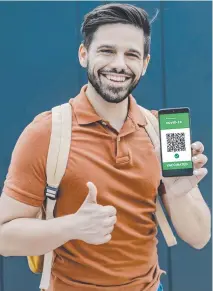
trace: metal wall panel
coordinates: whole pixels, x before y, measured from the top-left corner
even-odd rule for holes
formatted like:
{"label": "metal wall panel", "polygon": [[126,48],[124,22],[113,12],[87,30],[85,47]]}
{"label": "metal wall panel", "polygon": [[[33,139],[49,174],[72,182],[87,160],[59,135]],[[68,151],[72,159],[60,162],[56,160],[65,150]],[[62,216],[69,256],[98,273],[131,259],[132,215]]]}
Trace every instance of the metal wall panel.
{"label": "metal wall panel", "polygon": [[[197,2],[162,2],[162,9],[164,24],[163,30],[165,43],[164,46],[165,77],[166,83],[166,107],[188,106],[191,110],[192,126],[192,137],[193,141],[199,140],[203,142],[205,146],[205,152],[209,159],[207,167],[209,172],[208,176],[200,183],[200,188],[204,198],[211,208],[212,171],[211,167],[212,163],[212,129],[211,125],[212,111],[212,34],[211,30],[212,14],[212,3],[203,1]],[[212,290],[211,279],[212,268],[211,263],[211,242],[204,249],[199,251],[192,248],[179,239],[178,246],[170,250],[172,273],[172,291],[189,290],[198,291],[203,290],[208,291]]]}

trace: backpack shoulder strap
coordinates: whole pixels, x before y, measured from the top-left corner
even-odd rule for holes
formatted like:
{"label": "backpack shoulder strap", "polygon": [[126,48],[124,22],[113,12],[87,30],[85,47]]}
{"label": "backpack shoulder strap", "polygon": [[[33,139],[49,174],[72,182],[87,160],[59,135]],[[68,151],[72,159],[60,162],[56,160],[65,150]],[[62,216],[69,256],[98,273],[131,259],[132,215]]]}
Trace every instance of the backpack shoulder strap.
{"label": "backpack shoulder strap", "polygon": [[148,110],[144,108],[141,106],[139,106],[140,109],[142,113],[145,117],[147,122],[147,124],[145,127],[146,130],[155,148],[158,158],[158,159],[162,159],[160,157],[160,146],[159,131],[159,127],[157,118]]}
{"label": "backpack shoulder strap", "polygon": [[[159,161],[161,164],[160,149],[159,130],[157,118],[148,110],[140,106],[139,107],[142,113],[145,117],[147,121],[147,126],[146,124],[145,128],[155,148],[156,153]],[[159,197],[157,197],[156,204],[156,216],[157,220],[162,232],[168,246],[173,246],[177,244],[176,238],[175,237],[169,224],[165,215],[159,199]],[[162,171],[161,173],[161,178],[162,176]]]}
{"label": "backpack shoulder strap", "polygon": [[[72,109],[71,104],[68,103],[52,108],[52,125],[50,141],[48,154],[46,167],[47,183],[45,194],[47,199],[46,208],[46,219],[50,219],[53,218],[53,213],[56,202],[59,186],[66,169],[67,165],[71,142],[72,128]],[[40,286],[40,289],[47,290],[49,286],[53,259],[53,253],[52,251],[44,255],[44,260],[43,269]]]}
{"label": "backpack shoulder strap", "polygon": [[71,110],[71,104],[67,103],[60,106],[54,107],[52,110],[52,129],[51,134],[48,154],[46,167],[47,183],[48,186],[57,188],[59,185],[66,169],[69,152],[70,148],[71,138],[71,129],[72,125]]}

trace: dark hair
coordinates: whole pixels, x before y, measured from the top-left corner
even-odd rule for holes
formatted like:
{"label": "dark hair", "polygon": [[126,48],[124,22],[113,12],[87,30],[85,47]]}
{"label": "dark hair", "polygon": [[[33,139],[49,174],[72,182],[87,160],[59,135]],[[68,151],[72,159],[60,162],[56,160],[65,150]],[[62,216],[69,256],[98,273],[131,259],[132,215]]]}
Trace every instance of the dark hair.
{"label": "dark hair", "polygon": [[100,26],[107,24],[114,24],[119,23],[126,24],[130,24],[142,29],[144,33],[144,41],[145,39],[144,48],[144,58],[146,58],[150,51],[151,33],[151,27],[147,12],[141,8],[129,4],[111,3],[112,4],[107,4],[99,6],[84,16],[84,20],[81,27],[81,32],[83,36],[83,43],[86,48],[89,49],[94,34]]}

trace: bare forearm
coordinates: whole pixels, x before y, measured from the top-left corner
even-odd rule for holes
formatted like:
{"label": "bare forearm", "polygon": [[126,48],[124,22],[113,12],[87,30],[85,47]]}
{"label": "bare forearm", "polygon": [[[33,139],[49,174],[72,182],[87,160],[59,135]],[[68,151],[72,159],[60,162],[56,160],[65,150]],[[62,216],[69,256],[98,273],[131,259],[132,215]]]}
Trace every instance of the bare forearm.
{"label": "bare forearm", "polygon": [[178,234],[182,239],[195,248],[199,249],[205,246],[208,241],[209,241],[211,233],[211,218],[210,211],[203,198],[198,188],[193,188],[188,194],[178,197],[170,197],[167,194],[163,196],[164,205],[165,205],[170,216],[173,224]]}
{"label": "bare forearm", "polygon": [[49,220],[44,220],[25,218],[21,218],[13,220],[0,226],[0,254],[4,256],[20,256],[41,255],[55,249],[70,240],[67,228],[66,217],[62,217]]}

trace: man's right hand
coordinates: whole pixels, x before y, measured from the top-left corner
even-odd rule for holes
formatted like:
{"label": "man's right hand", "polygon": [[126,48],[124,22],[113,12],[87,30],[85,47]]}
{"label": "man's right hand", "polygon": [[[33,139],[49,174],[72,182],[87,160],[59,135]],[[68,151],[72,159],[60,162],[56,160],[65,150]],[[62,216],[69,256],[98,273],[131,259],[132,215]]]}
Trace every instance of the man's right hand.
{"label": "man's right hand", "polygon": [[92,182],[88,182],[87,185],[89,189],[88,195],[78,211],[72,216],[74,225],[73,230],[75,239],[78,239],[90,244],[98,245],[106,243],[111,240],[111,234],[114,228],[114,224],[116,223],[116,209],[112,206],[104,206],[97,204],[97,188]]}
{"label": "man's right hand", "polygon": [[25,204],[14,199],[3,193],[0,199],[0,255],[7,256],[33,256],[42,255],[56,249],[71,240],[78,239],[90,244],[97,245],[103,244],[110,241],[112,232],[116,221],[116,209],[111,206],[102,206],[97,204],[97,190],[94,184],[90,182],[87,185],[89,189],[89,193],[79,209],[75,214],[62,216],[47,220],[41,220],[35,218],[40,208]]}

